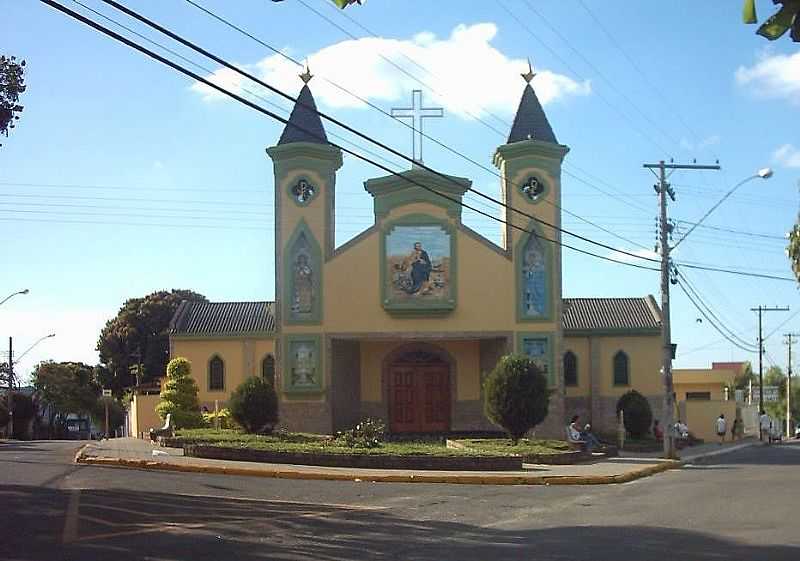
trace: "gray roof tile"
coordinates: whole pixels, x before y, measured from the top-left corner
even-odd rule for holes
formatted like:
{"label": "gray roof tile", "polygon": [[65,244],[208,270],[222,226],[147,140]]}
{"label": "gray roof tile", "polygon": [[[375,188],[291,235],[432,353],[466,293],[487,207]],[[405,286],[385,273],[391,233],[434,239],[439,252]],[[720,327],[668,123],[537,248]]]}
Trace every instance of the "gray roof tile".
{"label": "gray roof tile", "polygon": [[279,140],[278,145],[300,142],[307,142],[321,144],[328,144],[327,137],[311,91],[308,86],[304,85],[298,96],[297,101],[290,115],[289,120]]}
{"label": "gray roof tile", "polygon": [[226,335],[256,333],[270,333],[275,331],[274,303],[265,301],[253,302],[219,302],[183,301],[174,315],[170,324],[170,333],[176,335]]}
{"label": "gray roof tile", "polygon": [[661,312],[653,297],[649,296],[642,298],[564,298],[563,303],[563,327],[566,332],[594,330],[601,331],[610,331],[659,330],[661,326]]}
{"label": "gray roof tile", "polygon": [[546,116],[542,106],[529,83],[525,88],[507,141],[508,144],[526,140],[536,140],[558,144],[556,137]]}

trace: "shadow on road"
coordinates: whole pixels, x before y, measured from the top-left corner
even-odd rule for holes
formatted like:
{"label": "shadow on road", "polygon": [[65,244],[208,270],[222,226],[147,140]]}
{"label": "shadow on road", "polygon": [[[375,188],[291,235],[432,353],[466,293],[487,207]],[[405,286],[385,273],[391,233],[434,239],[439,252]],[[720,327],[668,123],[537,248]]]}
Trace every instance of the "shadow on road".
{"label": "shadow on road", "polygon": [[61,490],[19,486],[0,486],[0,501],[15,523],[0,525],[0,558],[19,560],[81,560],[174,559],[327,560],[388,559],[407,561],[424,560],[557,560],[598,560],[623,558],[627,561],[664,559],[667,555],[694,561],[727,559],[748,560],[799,560],[800,548],[787,546],[749,546],[695,532],[640,526],[620,526],[563,527],[517,531],[501,530],[448,521],[414,520],[395,515],[392,510],[290,502],[200,497],[129,490]]}

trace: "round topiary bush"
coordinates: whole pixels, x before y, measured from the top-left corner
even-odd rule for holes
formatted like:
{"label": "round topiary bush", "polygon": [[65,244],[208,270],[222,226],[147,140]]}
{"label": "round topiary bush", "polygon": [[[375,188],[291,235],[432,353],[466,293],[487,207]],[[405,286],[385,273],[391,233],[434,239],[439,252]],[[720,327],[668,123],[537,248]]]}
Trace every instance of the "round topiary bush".
{"label": "round topiary bush", "polygon": [[652,410],[649,401],[640,393],[635,390],[630,390],[621,397],[618,402],[616,408],[618,418],[620,411],[624,411],[624,425],[628,433],[634,438],[643,438],[649,435],[652,424],[653,418]]}
{"label": "round topiary bush", "polygon": [[240,425],[249,433],[270,433],[278,420],[278,405],[277,394],[269,382],[260,377],[250,377],[233,391],[228,404],[233,420]]}
{"label": "round topiary bush", "polygon": [[197,384],[191,376],[191,366],[189,361],[182,357],[176,357],[169,362],[167,368],[167,381],[160,395],[160,401],[155,410],[163,420],[168,414],[172,414],[172,423],[177,428],[196,428],[204,426],[199,405]]}
{"label": "round topiary bush", "polygon": [[551,391],[547,388],[547,379],[536,364],[527,357],[518,355],[508,355],[501,358],[497,365],[484,382],[484,411],[490,421],[506,430],[514,443],[547,417]]}

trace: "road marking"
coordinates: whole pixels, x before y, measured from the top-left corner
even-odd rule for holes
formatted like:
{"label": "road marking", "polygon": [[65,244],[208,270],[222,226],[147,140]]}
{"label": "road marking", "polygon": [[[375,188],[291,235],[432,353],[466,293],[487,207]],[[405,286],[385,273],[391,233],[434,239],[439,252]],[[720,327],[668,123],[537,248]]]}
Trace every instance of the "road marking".
{"label": "road marking", "polygon": [[65,522],[62,537],[62,543],[67,544],[76,540],[78,535],[78,519],[80,503],[80,489],[72,489],[70,492],[69,500],[65,516]]}

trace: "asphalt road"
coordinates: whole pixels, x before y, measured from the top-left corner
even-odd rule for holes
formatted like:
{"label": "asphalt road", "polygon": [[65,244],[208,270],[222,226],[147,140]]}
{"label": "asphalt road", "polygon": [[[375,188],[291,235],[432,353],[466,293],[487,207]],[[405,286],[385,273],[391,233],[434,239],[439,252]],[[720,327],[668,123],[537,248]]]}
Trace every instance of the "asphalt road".
{"label": "asphalt road", "polygon": [[385,559],[401,561],[430,560],[659,560],[674,557],[683,561],[745,559],[776,561],[800,559],[800,527],[797,512],[800,505],[800,443],[768,447],[757,446],[710,459],[703,463],[622,485],[541,487],[402,484],[282,480],[182,473],[153,472],[72,464],[77,442],[0,443],[0,560],[118,561],[127,560],[336,560]]}

